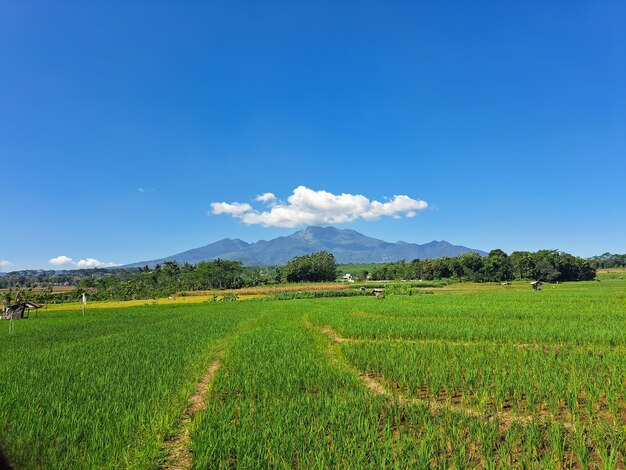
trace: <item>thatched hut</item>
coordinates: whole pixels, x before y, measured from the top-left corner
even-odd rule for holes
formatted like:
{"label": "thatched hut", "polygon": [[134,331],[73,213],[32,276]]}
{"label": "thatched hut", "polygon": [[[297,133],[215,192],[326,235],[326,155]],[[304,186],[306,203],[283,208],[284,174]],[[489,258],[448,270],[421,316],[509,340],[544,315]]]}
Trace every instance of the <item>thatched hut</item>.
{"label": "thatched hut", "polygon": [[3,315],[2,319],[17,319],[28,318],[31,309],[37,310],[43,306],[31,301],[24,301],[26,302],[21,302],[10,305],[5,308],[4,317]]}

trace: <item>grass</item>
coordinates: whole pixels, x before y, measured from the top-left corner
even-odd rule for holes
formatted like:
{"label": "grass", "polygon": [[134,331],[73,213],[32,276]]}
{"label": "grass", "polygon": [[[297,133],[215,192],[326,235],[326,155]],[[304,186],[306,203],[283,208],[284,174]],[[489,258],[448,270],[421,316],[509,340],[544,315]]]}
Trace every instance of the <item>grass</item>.
{"label": "grass", "polygon": [[[224,297],[230,293],[237,293],[237,291],[217,291],[214,293],[208,293],[190,296],[177,296],[170,298],[164,298],[145,300],[111,301],[88,301],[86,308],[86,313],[94,309],[98,310],[103,309],[115,309],[133,307],[176,306],[174,305],[196,304],[204,302],[221,301]],[[60,304],[48,304],[43,310],[36,313],[31,311],[31,315],[46,315],[47,312],[66,311],[82,311],[83,307],[82,302],[71,302]],[[239,300],[248,300],[266,297],[268,294],[237,294]]]}
{"label": "grass", "polygon": [[206,397],[207,408],[193,416],[189,428],[194,468],[298,467],[303,468],[429,468],[623,468],[626,461],[626,311],[624,281],[608,273],[598,282],[558,284],[536,293],[522,282],[506,287],[494,284],[457,284],[433,290],[431,295],[390,295],[380,301],[371,296],[299,299],[296,294],[282,295],[292,301],[182,303],[175,301],[145,306],[90,309],[84,317],[76,310],[51,311],[15,324],[15,333],[9,336],[5,321],[0,324],[0,443],[18,468],[157,468],[164,462],[164,441],[179,429],[188,398],[211,361],[223,350],[223,358]]}
{"label": "grass", "polygon": [[98,315],[81,317],[72,312],[59,312],[51,318],[38,318],[19,322],[10,336],[2,329],[0,369],[0,428],[1,444],[17,468],[112,468],[116,467],[147,468],[160,456],[161,443],[182,410],[193,387],[213,355],[254,311],[244,308],[234,312],[215,303],[209,313],[194,306],[169,307],[167,313],[160,307],[100,311]]}
{"label": "grass", "polygon": [[378,266],[379,266],[385,263],[368,263],[360,264],[342,264],[338,265],[338,269],[343,273],[350,273],[353,277],[360,276],[364,271],[371,272]]}
{"label": "grass", "polygon": [[563,347],[532,347],[526,344],[468,343],[452,343],[439,341],[419,343],[366,341],[358,343],[343,343],[341,349],[348,361],[360,370],[371,371],[385,378],[387,385],[406,395],[437,400],[450,398],[457,404],[492,412],[511,409],[518,414],[561,418],[569,422],[577,421],[591,424],[604,417],[608,423],[619,424],[623,411],[620,378],[626,377],[626,347],[605,347],[600,351],[595,348]]}

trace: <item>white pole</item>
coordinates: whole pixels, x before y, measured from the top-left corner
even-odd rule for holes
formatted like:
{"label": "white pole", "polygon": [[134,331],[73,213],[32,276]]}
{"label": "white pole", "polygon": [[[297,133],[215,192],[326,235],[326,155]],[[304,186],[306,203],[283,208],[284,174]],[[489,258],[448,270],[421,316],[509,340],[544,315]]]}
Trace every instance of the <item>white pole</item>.
{"label": "white pole", "polygon": [[85,307],[87,303],[86,295],[84,292],[82,295],[82,311],[83,317],[85,314]]}

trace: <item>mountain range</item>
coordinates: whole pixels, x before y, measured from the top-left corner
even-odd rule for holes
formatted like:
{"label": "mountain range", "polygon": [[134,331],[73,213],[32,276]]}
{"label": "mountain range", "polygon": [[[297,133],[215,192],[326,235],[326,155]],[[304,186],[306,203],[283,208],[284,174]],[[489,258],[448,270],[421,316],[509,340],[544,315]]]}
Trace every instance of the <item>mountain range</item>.
{"label": "mountain range", "polygon": [[484,251],[451,244],[445,241],[433,241],[422,245],[400,241],[392,243],[369,237],[354,230],[312,226],[287,236],[278,237],[269,241],[261,240],[255,243],[248,243],[239,239],[227,238],[207,245],[163,258],[129,264],[124,267],[152,266],[167,261],[176,261],[181,264],[187,262],[192,264],[217,258],[242,261],[245,265],[260,266],[281,265],[293,257],[323,250],[333,253],[338,263],[376,263],[403,260],[439,258],[445,256],[455,256],[470,252],[486,255]]}

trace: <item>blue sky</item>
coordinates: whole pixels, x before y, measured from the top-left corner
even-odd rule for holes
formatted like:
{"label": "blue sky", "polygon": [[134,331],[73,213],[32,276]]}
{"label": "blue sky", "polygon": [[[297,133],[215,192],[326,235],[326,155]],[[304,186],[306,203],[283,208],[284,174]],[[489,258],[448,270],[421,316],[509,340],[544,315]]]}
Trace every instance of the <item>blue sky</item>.
{"label": "blue sky", "polygon": [[[297,216],[301,209],[325,222],[346,199],[332,195],[362,195],[367,202],[348,209],[340,228],[351,228],[378,238],[423,243],[436,239],[481,249],[530,250],[557,248],[581,256],[626,251],[626,2],[309,2],[170,2],[160,1],[44,2],[0,1],[0,160],[4,184],[0,185],[0,258],[3,272],[25,268],[54,268],[48,261],[58,256],[109,263],[125,263],[161,257],[228,237],[252,241],[290,234],[299,227],[271,226],[276,205]],[[429,207],[396,212],[391,206],[372,212],[372,201],[390,205],[396,195],[427,203]],[[249,218],[212,214],[212,203],[250,204]],[[301,186],[322,205],[304,199],[293,205],[288,199]],[[263,205],[254,198],[269,192],[277,197]]]}

